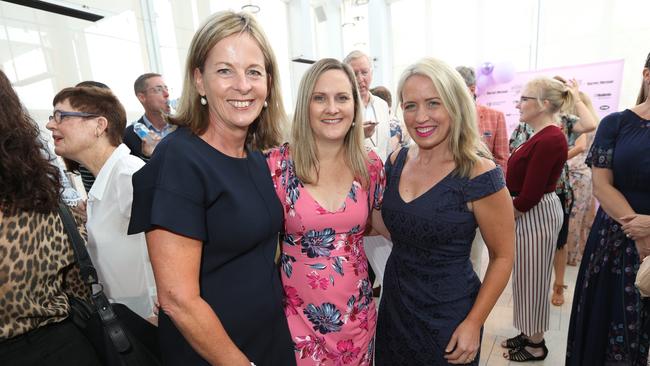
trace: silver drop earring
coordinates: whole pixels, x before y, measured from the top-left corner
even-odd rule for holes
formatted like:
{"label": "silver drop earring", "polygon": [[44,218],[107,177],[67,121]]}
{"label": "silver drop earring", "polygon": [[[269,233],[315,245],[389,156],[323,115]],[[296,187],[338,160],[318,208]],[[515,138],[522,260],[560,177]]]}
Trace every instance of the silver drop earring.
{"label": "silver drop earring", "polygon": [[201,96],[200,101],[201,105],[205,106],[206,104],[207,106],[207,101],[205,97],[203,96]]}

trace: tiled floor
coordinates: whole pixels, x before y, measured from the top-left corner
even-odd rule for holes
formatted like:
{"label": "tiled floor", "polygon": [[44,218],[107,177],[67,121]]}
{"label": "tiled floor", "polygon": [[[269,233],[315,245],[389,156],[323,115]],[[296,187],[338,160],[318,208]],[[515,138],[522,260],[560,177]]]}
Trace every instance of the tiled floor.
{"label": "tiled floor", "polygon": [[[500,345],[501,341],[519,333],[512,325],[512,290],[510,282],[485,323],[481,350],[480,365],[490,366],[521,365],[523,363],[511,362],[503,358],[502,354],[504,350]],[[578,267],[567,266],[565,277],[565,283],[569,287],[565,292],[565,302],[563,306],[559,307],[551,305],[550,329],[545,335],[546,344],[549,350],[548,357],[543,361],[524,363],[532,365],[539,365],[558,366],[564,364],[567,334],[570,318],[571,306],[573,298],[573,291],[577,275]],[[482,267],[482,276],[484,275],[488,261],[486,249],[483,254]]]}

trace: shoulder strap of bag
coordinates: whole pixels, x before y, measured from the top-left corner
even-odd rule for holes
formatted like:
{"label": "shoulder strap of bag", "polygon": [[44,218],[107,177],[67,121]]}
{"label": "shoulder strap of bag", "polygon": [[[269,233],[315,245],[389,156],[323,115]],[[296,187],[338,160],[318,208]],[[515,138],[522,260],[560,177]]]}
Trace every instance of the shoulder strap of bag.
{"label": "shoulder strap of bag", "polygon": [[78,264],[80,269],[81,278],[83,282],[90,286],[98,283],[97,273],[93,265],[90,257],[86,249],[84,241],[79,232],[75,221],[68,207],[64,203],[59,203],[59,213],[71,243]]}
{"label": "shoulder strap of bag", "polygon": [[79,266],[82,279],[91,289],[93,303],[108,336],[118,352],[123,353],[129,350],[131,346],[127,336],[103,291],[102,286],[92,286],[99,284],[96,271],[93,265],[82,238],[77,228],[76,223],[68,207],[64,203],[59,203],[59,213],[71,243]]}

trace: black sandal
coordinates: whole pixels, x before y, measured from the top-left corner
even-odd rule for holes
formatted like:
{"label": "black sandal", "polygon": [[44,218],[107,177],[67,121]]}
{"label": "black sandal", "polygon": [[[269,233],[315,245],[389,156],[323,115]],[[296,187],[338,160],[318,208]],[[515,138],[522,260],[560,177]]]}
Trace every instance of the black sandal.
{"label": "black sandal", "polygon": [[[527,340],[526,336],[522,333],[520,333],[520,334],[514,337],[506,339],[505,342],[505,348],[513,349],[517,349],[527,344]],[[503,344],[500,346],[504,347]]]}
{"label": "black sandal", "polygon": [[[548,354],[548,350],[545,345],[545,341],[543,340],[538,343],[527,342],[526,345],[521,347],[517,349],[513,349],[508,351],[508,357],[503,357],[511,361],[518,362],[523,362],[544,360]],[[530,352],[526,350],[526,347],[537,348],[542,348],[543,352],[542,356],[533,356]]]}

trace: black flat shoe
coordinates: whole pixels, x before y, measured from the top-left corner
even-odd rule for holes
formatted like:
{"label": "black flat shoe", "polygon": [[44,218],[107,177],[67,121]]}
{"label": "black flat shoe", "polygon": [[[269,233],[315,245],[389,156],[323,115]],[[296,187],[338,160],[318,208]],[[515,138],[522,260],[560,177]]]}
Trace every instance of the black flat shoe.
{"label": "black flat shoe", "polygon": [[[545,345],[545,341],[543,340],[538,343],[533,343],[528,341],[525,345],[517,349],[512,349],[507,352],[507,358],[505,353],[503,358],[516,362],[523,362],[544,360],[548,354],[548,350]],[[530,353],[525,347],[536,348],[541,348],[544,353],[540,356],[535,356]]]}
{"label": "black flat shoe", "polygon": [[505,347],[503,343],[501,346],[503,347],[513,349],[517,349],[527,344],[527,340],[526,336],[522,333],[520,333],[520,334],[514,337],[506,339],[505,342]]}

